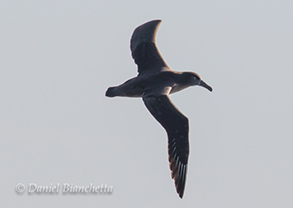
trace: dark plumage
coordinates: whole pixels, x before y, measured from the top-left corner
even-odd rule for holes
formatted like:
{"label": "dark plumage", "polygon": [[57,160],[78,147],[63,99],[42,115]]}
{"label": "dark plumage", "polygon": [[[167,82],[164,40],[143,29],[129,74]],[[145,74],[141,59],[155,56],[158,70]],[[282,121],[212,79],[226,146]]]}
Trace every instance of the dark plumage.
{"label": "dark plumage", "polygon": [[132,55],[138,67],[138,76],[133,78],[118,86],[114,87],[109,87],[106,93],[106,96],[111,97],[119,96],[134,97],[142,97],[143,100],[147,108],[157,121],[163,126],[167,133],[168,137],[168,150],[171,173],[172,177],[175,181],[176,190],[181,198],[183,197],[186,179],[187,167],[189,151],[188,133],[189,131],[188,118],[183,115],[174,105],[169,98],[169,94],[177,92],[191,86],[198,85],[204,87],[210,91],[213,89],[203,81],[201,79],[196,73],[190,72],[178,72],[172,71],[164,61],[157,48],[155,39],[157,30],[162,20],[155,20],[146,23],[136,28],[132,36],[130,48],[131,48]]}

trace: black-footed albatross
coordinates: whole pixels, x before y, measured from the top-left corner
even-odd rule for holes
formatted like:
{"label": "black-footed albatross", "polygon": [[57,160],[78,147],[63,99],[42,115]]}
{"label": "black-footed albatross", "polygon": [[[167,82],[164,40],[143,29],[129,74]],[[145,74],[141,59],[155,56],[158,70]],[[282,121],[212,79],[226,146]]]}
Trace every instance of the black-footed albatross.
{"label": "black-footed albatross", "polygon": [[212,92],[212,88],[208,85],[200,78],[198,74],[191,72],[180,72],[172,71],[163,59],[158,50],[156,44],[156,34],[161,21],[162,20],[153,20],[141,25],[142,26],[137,27],[133,33],[130,46],[133,58],[138,67],[138,75],[135,77],[116,87],[109,87],[106,93],[107,97],[123,96],[128,97],[142,97],[143,100],[147,108],[156,120],[163,126],[167,133],[168,137],[168,145],[169,163],[172,177],[175,181],[175,185],[180,198],[183,197],[185,185],[189,150],[188,132],[189,132],[188,118],[181,113],[170,100],[169,95],[184,89],[190,86],[200,85]]}

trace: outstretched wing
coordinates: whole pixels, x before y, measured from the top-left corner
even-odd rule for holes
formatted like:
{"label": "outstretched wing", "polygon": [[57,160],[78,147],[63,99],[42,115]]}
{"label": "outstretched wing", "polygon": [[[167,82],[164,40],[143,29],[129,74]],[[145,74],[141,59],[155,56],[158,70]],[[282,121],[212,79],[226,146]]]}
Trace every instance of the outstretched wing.
{"label": "outstretched wing", "polygon": [[177,192],[182,199],[184,191],[186,178],[187,166],[189,151],[188,133],[189,129],[188,124],[188,120],[173,104],[169,99],[168,95],[163,95],[155,96],[152,95],[148,96],[144,96],[143,100],[146,106],[150,112],[155,118],[165,129],[168,135],[168,146],[169,160],[172,178],[174,178]]}
{"label": "outstretched wing", "polygon": [[165,70],[170,70],[160,54],[157,48],[156,43],[156,34],[159,26],[162,20],[154,20],[144,24],[140,26],[135,29],[131,38],[130,49],[131,47],[132,56],[138,66],[138,74],[151,74],[159,72]]}

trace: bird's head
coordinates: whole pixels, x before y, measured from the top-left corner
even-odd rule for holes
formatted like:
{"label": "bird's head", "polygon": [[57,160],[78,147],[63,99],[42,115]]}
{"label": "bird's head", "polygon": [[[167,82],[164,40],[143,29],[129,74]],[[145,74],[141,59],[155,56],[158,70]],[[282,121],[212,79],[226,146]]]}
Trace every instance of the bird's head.
{"label": "bird's head", "polygon": [[186,82],[191,86],[193,86],[198,85],[203,87],[207,89],[212,92],[212,87],[207,84],[202,80],[201,79],[199,75],[193,72],[183,72],[181,76],[182,76],[185,81]]}

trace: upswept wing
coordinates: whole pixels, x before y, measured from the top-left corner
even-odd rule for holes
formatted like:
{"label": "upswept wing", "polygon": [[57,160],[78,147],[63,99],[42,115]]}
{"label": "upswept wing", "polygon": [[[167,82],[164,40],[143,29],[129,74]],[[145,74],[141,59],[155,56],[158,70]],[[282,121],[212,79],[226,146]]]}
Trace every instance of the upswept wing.
{"label": "upswept wing", "polygon": [[175,181],[175,185],[178,193],[181,198],[183,197],[186,179],[187,167],[189,151],[188,132],[189,131],[188,120],[173,104],[167,95],[163,95],[155,96],[153,95],[143,96],[143,101],[150,112],[155,118],[165,129],[168,135],[168,147],[169,161],[171,172],[171,176]]}
{"label": "upswept wing", "polygon": [[158,50],[156,44],[156,34],[159,26],[162,20],[154,20],[144,24],[140,26],[135,29],[131,38],[130,49],[131,47],[132,56],[138,66],[138,74],[152,74],[167,70],[170,70],[168,66],[163,59]]}

